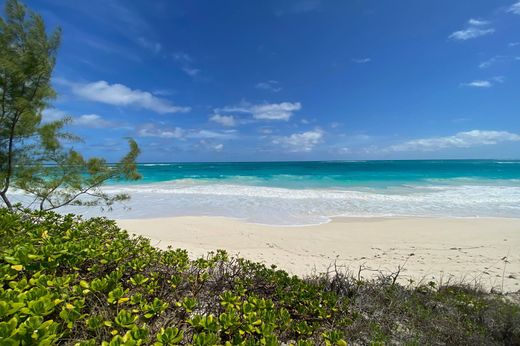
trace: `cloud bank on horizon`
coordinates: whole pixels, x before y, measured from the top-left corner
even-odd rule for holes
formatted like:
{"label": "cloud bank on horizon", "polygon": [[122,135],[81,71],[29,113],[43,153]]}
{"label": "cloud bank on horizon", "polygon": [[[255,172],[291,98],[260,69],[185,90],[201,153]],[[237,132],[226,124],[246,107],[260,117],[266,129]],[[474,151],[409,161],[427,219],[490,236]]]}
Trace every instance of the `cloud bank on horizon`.
{"label": "cloud bank on horizon", "polygon": [[255,3],[232,0],[186,3],[163,0],[67,2],[52,0],[26,0],[27,5],[42,14],[49,27],[60,26],[64,33],[53,81],[59,95],[53,107],[44,112],[44,122],[70,116],[72,129],[85,138],[87,154],[117,158],[125,151],[112,143],[125,137],[135,137],[142,149],[141,161],[211,161],[448,158],[520,158],[520,1],[511,0],[455,2],[447,0],[415,2],[386,3],[373,0],[357,3],[341,1],[299,0],[268,1]]}

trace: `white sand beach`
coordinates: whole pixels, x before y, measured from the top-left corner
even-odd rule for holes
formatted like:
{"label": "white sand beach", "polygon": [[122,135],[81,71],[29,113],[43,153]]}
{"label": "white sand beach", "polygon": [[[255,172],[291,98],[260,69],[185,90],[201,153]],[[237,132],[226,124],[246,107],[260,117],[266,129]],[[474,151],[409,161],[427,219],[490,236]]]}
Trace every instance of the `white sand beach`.
{"label": "white sand beach", "polygon": [[520,219],[482,218],[338,218],[327,224],[299,227],[279,227],[251,224],[238,220],[216,217],[174,217],[151,219],[119,220],[118,224],[129,232],[150,238],[155,246],[162,248],[170,246],[187,249],[191,256],[200,256],[215,249],[224,249],[233,254],[269,265],[273,264],[293,274],[303,275],[327,271],[334,263],[342,270],[348,269],[357,275],[360,267],[362,276],[366,278],[382,273],[393,273],[401,266],[400,281],[406,284],[411,278],[416,282],[438,282],[455,281],[476,282],[487,288],[509,291],[520,291]]}

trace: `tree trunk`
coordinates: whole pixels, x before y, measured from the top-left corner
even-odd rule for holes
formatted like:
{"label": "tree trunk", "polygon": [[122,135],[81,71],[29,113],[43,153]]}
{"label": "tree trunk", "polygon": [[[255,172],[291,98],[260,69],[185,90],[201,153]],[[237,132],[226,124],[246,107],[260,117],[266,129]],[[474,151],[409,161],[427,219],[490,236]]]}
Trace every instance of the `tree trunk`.
{"label": "tree trunk", "polygon": [[16,125],[19,119],[18,113],[13,120],[12,125],[10,131],[9,138],[8,153],[7,172],[4,183],[4,187],[2,191],[0,191],[0,196],[6,205],[8,209],[12,211],[13,207],[6,194],[10,186],[11,177],[13,172],[13,158],[14,140]]}
{"label": "tree trunk", "polygon": [[0,196],[5,204],[6,204],[7,208],[12,211],[13,209],[13,207],[11,203],[7,197],[5,192],[0,192]]}

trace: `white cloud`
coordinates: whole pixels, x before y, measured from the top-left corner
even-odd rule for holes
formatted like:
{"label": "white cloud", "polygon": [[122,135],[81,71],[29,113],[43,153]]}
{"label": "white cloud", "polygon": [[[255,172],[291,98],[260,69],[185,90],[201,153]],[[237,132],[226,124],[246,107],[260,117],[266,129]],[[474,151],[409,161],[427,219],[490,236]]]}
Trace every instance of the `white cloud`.
{"label": "white cloud", "polygon": [[469,25],[474,26],[485,26],[490,24],[490,22],[489,21],[474,19],[473,18],[468,21],[468,23]]}
{"label": "white cloud", "polygon": [[144,137],[172,138],[181,139],[183,138],[185,131],[178,127],[173,128],[169,129],[156,127],[154,124],[144,124],[138,131],[139,136]]}
{"label": "white cloud", "polygon": [[371,62],[371,58],[367,58],[369,57],[365,58],[358,58],[352,59],[353,62],[359,64],[365,64]]}
{"label": "white cloud", "polygon": [[480,29],[475,27],[470,27],[470,28],[453,32],[449,37],[450,38],[456,40],[466,40],[475,38],[491,34],[495,32],[495,29],[491,28],[484,29]]}
{"label": "white cloud", "polygon": [[451,34],[448,38],[455,40],[466,40],[475,38],[491,34],[495,32],[495,28],[486,27],[491,23],[488,21],[473,19],[468,20],[468,28],[461,30],[456,31]]}
{"label": "white cloud", "polygon": [[301,109],[301,104],[298,102],[293,103],[289,102],[284,102],[280,103],[273,103],[271,104],[267,103],[254,105],[247,103],[243,103],[237,106],[233,106],[215,109],[216,114],[221,112],[228,113],[236,112],[243,113],[247,113],[252,115],[254,119],[261,120],[279,120],[288,121],[296,110],[297,111]]}
{"label": "white cloud", "polygon": [[288,121],[292,115],[294,111],[297,111],[301,109],[301,104],[298,102],[294,103],[286,102],[276,104],[266,104],[256,105],[251,108],[251,111],[255,119],[276,120],[283,120]]}
{"label": "white cloud", "polygon": [[478,88],[488,88],[492,87],[493,84],[490,81],[486,80],[476,80],[471,82],[465,83],[460,84],[463,86]]}
{"label": "white cloud", "polygon": [[102,128],[109,127],[113,124],[111,122],[106,120],[100,116],[96,114],[87,114],[79,116],[73,119],[73,125],[86,127],[91,128]]}
{"label": "white cloud", "polygon": [[214,122],[218,123],[224,126],[231,127],[235,126],[236,125],[236,121],[234,116],[232,115],[226,115],[214,114],[214,115],[210,117],[210,120]]}
{"label": "white cloud", "polygon": [[508,44],[509,47],[513,47],[518,46],[520,45],[520,42],[512,42]]}
{"label": "white cloud", "polygon": [[79,116],[72,117],[70,114],[62,110],[54,108],[47,108],[42,113],[42,122],[45,123],[54,121],[61,120],[67,117],[72,121],[71,125],[77,126],[81,126],[89,128],[101,128],[112,127],[113,123],[96,114],[86,114]]}
{"label": "white cloud", "polygon": [[77,95],[86,99],[108,104],[122,106],[134,106],[154,111],[161,114],[172,113],[189,112],[191,107],[181,107],[172,105],[169,101],[159,98],[148,92],[130,88],[121,84],[110,84],[104,80],[90,83],[72,83],[72,91]]}
{"label": "white cloud", "polygon": [[260,82],[256,84],[255,88],[262,90],[270,91],[275,93],[280,91],[283,89],[279,86],[279,82],[275,80],[270,80],[266,82]]}
{"label": "white cloud", "polygon": [[494,145],[501,142],[516,141],[520,141],[520,135],[504,131],[471,130],[466,132],[460,132],[452,136],[417,139],[408,141],[388,147],[388,148],[383,151],[393,151],[397,152],[406,151],[434,151],[451,148],[467,148],[485,145]]}
{"label": "white cloud", "polygon": [[220,132],[213,131],[207,130],[193,130],[186,134],[187,139],[188,138],[196,138],[217,139],[232,139],[236,138],[236,130],[228,130]]}
{"label": "white cloud", "polygon": [[237,130],[228,130],[219,132],[207,130],[189,129],[184,129],[177,127],[170,127],[159,124],[148,123],[141,126],[137,134],[142,137],[171,138],[183,140],[188,139],[218,139],[222,140],[233,139],[237,137]]}
{"label": "white cloud", "polygon": [[273,139],[272,142],[273,144],[280,145],[287,148],[293,152],[308,152],[312,150],[315,146],[321,142],[324,135],[323,131],[319,129],[314,130],[300,133],[296,133],[289,136],[279,137]]}
{"label": "white cloud", "polygon": [[520,1],[519,1],[514,4],[508,9],[508,12],[513,13],[519,15],[520,15]]}
{"label": "white cloud", "polygon": [[191,139],[217,139],[224,140],[236,138],[236,130],[228,130],[219,132],[206,130],[184,129],[177,127],[170,127],[162,125],[158,126],[155,124],[150,123],[142,125],[137,134],[142,137],[171,138],[182,140]]}

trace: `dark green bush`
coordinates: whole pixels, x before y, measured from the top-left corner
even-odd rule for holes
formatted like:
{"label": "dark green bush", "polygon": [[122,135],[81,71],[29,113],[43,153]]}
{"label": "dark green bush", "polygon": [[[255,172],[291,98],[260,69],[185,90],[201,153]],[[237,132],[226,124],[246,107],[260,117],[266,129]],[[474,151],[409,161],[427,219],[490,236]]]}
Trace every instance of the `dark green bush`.
{"label": "dark green bush", "polygon": [[185,250],[161,251],[151,246],[147,238],[130,237],[110,220],[100,218],[85,220],[72,215],[63,216],[47,212],[13,213],[0,209],[0,345],[47,345],[51,344],[104,345],[174,345],[178,344],[211,345],[219,344],[264,345],[292,344],[297,345],[329,345],[393,343],[406,344],[519,344],[520,308],[499,296],[457,286],[405,288],[383,278],[372,282],[362,282],[340,273],[304,279],[289,275],[283,271],[238,258],[231,258],[223,251],[208,254],[205,258],[190,260]]}

